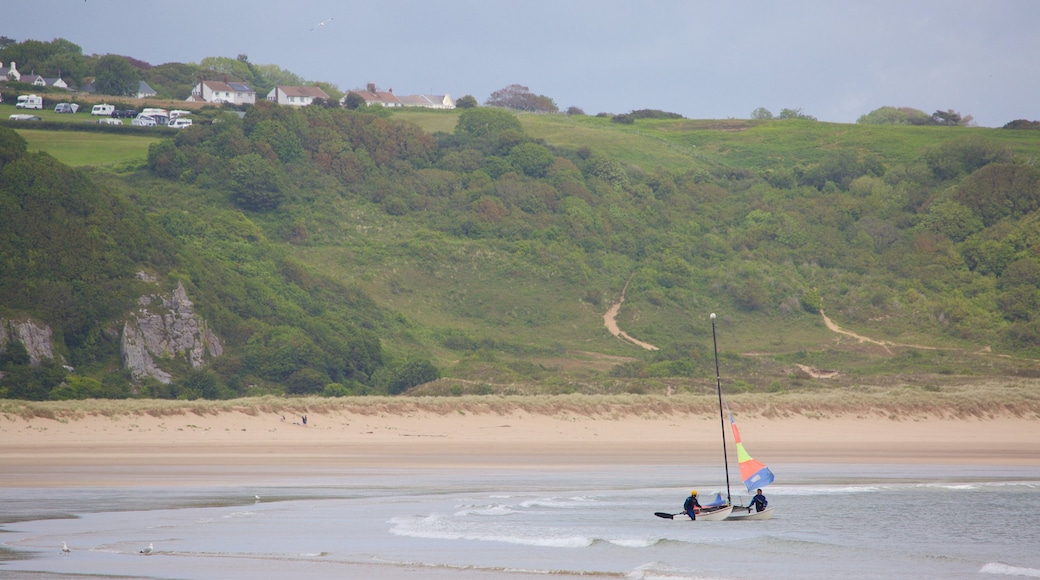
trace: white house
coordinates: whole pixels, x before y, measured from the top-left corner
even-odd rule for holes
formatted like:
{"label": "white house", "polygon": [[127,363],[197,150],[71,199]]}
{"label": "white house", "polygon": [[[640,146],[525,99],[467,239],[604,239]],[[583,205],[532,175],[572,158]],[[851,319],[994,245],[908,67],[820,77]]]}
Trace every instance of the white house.
{"label": "white house", "polygon": [[190,102],[208,102],[229,103],[238,105],[247,104],[255,104],[256,94],[246,83],[211,81],[206,80],[195,85],[190,96],[186,100]]}
{"label": "white house", "polygon": [[68,85],[62,78],[58,77],[52,77],[48,78],[43,78],[45,86],[50,86],[59,88],[68,89]]}
{"label": "white house", "polygon": [[403,107],[419,107],[437,109],[453,109],[456,107],[454,99],[448,94],[442,95],[421,95],[415,95],[401,96],[397,97]]}
{"label": "white house", "polygon": [[[392,88],[387,91],[379,91],[374,83],[368,83],[365,90],[358,89],[350,91],[346,94],[354,93],[362,97],[365,101],[367,106],[371,106],[377,104],[387,107],[401,107],[402,105],[399,99],[392,93]],[[340,100],[341,104],[346,104],[347,95]]]}
{"label": "white house", "polygon": [[137,93],[137,97],[138,99],[156,96],[157,95],[156,91],[149,86],[145,81],[139,81],[139,85]]}
{"label": "white house", "polygon": [[20,80],[22,82],[28,83],[34,86],[46,86],[46,81],[43,77],[34,73],[30,73],[30,74],[22,76]]}
{"label": "white house", "polygon": [[301,106],[309,105],[316,99],[322,99],[327,100],[331,97],[319,87],[315,86],[277,86],[268,93],[266,97],[268,101],[274,102],[280,105]]}
{"label": "white house", "polygon": [[19,81],[21,80],[21,76],[16,67],[16,63],[12,60],[9,67],[4,67],[2,62],[0,62],[0,79],[6,80]]}

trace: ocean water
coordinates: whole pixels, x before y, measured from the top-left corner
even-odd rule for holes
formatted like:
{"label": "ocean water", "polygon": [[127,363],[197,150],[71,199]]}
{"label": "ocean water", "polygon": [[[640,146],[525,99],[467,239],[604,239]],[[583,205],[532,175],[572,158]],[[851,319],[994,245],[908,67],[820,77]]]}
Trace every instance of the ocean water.
{"label": "ocean water", "polygon": [[[299,578],[569,578],[688,579],[885,578],[1040,578],[1040,527],[1032,513],[1040,499],[1040,468],[864,465],[771,465],[778,481],[764,490],[776,512],[773,520],[710,522],[655,518],[654,511],[677,512],[692,486],[703,496],[726,487],[715,467],[666,466],[588,470],[569,469],[347,470],[314,476],[246,477],[232,484],[207,485],[205,481],[168,487],[2,489],[0,495],[0,578],[62,578],[77,575],[128,578],[212,579]],[[733,480],[734,500],[747,503],[748,493]],[[151,543],[155,549],[149,556],[139,552]],[[60,552],[64,540],[72,552]]]}

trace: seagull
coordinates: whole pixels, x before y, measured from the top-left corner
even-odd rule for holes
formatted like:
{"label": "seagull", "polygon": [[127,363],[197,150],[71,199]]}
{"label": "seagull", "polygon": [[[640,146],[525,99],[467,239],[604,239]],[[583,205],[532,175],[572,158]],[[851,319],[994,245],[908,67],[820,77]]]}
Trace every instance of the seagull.
{"label": "seagull", "polygon": [[150,543],[148,547],[144,549],[143,549],[138,553],[145,554],[151,554],[153,551],[153,543]]}
{"label": "seagull", "polygon": [[255,501],[258,502],[262,499],[261,498],[259,495],[255,495]]}
{"label": "seagull", "polygon": [[62,551],[64,555],[68,555],[70,553],[70,549],[68,548],[67,544],[64,540],[63,542]]}
{"label": "seagull", "polygon": [[325,26],[328,22],[331,22],[335,18],[331,17],[327,19],[326,19],[314,26],[311,30],[312,31]]}

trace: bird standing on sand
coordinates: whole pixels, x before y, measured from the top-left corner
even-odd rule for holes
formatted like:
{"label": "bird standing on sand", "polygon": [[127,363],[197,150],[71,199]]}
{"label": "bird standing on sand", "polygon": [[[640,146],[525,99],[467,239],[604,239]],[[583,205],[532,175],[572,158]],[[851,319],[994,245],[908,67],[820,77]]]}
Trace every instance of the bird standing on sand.
{"label": "bird standing on sand", "polygon": [[312,27],[311,31],[313,31],[319,28],[324,27],[327,23],[332,21],[335,18],[331,17],[325,20],[324,20],[313,27]]}
{"label": "bird standing on sand", "polygon": [[62,551],[63,555],[67,555],[70,553],[70,549],[68,548],[67,544],[64,540],[63,542]]}
{"label": "bird standing on sand", "polygon": [[143,549],[138,553],[145,554],[151,554],[153,551],[153,543],[150,543],[148,547],[144,549]]}

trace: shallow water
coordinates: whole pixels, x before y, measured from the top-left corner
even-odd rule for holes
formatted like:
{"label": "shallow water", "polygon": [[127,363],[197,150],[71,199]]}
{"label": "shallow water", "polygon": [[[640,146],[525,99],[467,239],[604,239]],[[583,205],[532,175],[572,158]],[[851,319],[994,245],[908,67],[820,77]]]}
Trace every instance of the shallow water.
{"label": "shallow water", "polygon": [[[233,486],[130,487],[114,489],[4,489],[0,521],[24,520],[0,525],[2,546],[32,557],[0,563],[1,578],[22,578],[28,572],[178,579],[307,577],[314,578],[521,578],[547,575],[644,579],[719,578],[947,578],[1040,577],[1040,529],[1029,509],[1040,499],[1040,471],[1035,468],[773,465],[778,481],[764,490],[777,514],[769,521],[695,522],[654,518],[654,511],[678,512],[691,485],[705,495],[719,488],[717,469],[682,466],[575,471],[493,470],[357,470],[289,481],[258,478]],[[734,500],[747,502],[747,492],[734,480]],[[61,554],[62,540],[68,542],[71,554]],[[154,554],[138,553],[151,542]]]}

